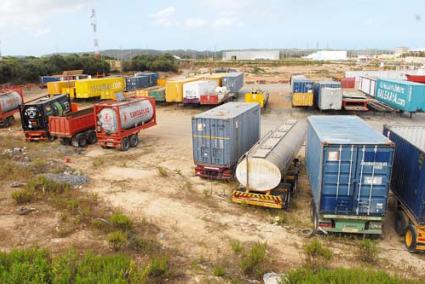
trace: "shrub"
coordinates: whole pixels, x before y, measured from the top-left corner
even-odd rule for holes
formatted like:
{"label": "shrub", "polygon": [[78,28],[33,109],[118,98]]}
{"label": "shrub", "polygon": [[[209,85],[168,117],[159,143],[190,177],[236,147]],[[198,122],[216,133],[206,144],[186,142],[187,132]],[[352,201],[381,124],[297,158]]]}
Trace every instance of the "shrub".
{"label": "shrub", "polygon": [[127,243],[127,234],[121,231],[115,231],[110,233],[109,233],[107,237],[107,240],[110,246],[113,250],[117,251],[123,248]]}
{"label": "shrub", "polygon": [[120,213],[114,213],[109,219],[109,220],[114,228],[124,231],[128,231],[132,229],[133,224],[131,220],[127,215]]}
{"label": "shrub", "polygon": [[246,274],[253,274],[258,275],[262,273],[263,271],[263,265],[266,254],[266,244],[258,243],[257,243],[253,245],[248,253],[242,257],[240,264],[242,271]]}
{"label": "shrub", "polygon": [[40,176],[34,179],[33,179],[28,183],[26,187],[27,189],[35,191],[44,193],[61,194],[69,190],[70,189],[70,185],[66,183],[60,183],[50,180],[43,176]]}
{"label": "shrub", "polygon": [[166,177],[168,176],[168,172],[167,169],[161,166],[158,166],[157,168],[159,173],[162,177]]}
{"label": "shrub", "polygon": [[225,267],[219,264],[218,264],[213,267],[213,275],[217,277],[223,277],[227,274],[226,273]]}
{"label": "shrub", "polygon": [[376,262],[376,261],[379,251],[375,241],[369,239],[365,239],[360,242],[359,247],[359,252],[358,250],[359,257],[361,261],[369,263],[373,263]]}
{"label": "shrub", "polygon": [[167,257],[161,257],[159,258],[153,258],[150,264],[149,269],[149,276],[156,277],[162,277],[166,276],[169,272],[169,261]]}
{"label": "shrub", "polygon": [[386,283],[389,284],[414,284],[422,282],[406,279],[402,279],[398,277],[393,277],[382,271],[375,271],[366,269],[356,268],[347,269],[345,268],[338,268],[336,269],[321,269],[317,272],[307,269],[298,269],[290,272],[282,279],[282,283],[322,284],[335,283],[351,283],[374,284]]}
{"label": "shrub", "polygon": [[236,254],[241,254],[243,251],[243,246],[240,241],[236,240],[231,240],[230,244],[233,252]]}
{"label": "shrub", "polygon": [[331,259],[332,257],[332,253],[330,249],[328,248],[323,246],[321,242],[318,239],[314,239],[304,246],[304,251],[306,255],[306,258],[307,266],[314,271],[317,271],[321,268],[325,267]]}
{"label": "shrub", "polygon": [[30,190],[26,189],[23,189],[19,190],[12,192],[11,196],[15,201],[17,205],[28,203],[32,201],[34,196],[34,192]]}

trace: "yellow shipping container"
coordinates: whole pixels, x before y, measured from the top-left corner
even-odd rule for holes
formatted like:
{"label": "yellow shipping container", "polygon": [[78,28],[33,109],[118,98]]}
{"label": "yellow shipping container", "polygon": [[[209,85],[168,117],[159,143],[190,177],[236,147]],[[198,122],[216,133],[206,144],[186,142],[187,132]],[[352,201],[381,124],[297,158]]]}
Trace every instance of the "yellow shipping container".
{"label": "yellow shipping container", "polygon": [[292,106],[297,107],[301,106],[308,107],[313,106],[313,97],[314,97],[312,92],[308,92],[306,93],[293,93],[292,96]]}
{"label": "yellow shipping container", "polygon": [[254,91],[253,92],[247,93],[245,95],[245,102],[252,103],[258,103],[262,109],[263,108],[267,105],[269,94],[264,92]]}
{"label": "yellow shipping container", "polygon": [[216,80],[218,84],[218,86],[222,87],[222,79],[228,74],[226,73],[215,73],[207,75],[203,78],[206,79]]}
{"label": "yellow shipping container", "polygon": [[81,80],[76,81],[75,86],[76,98],[99,98],[103,100],[108,99],[115,99],[116,94],[124,92],[125,88],[125,79],[121,77],[107,77],[105,78],[101,78]]}
{"label": "yellow shipping container", "polygon": [[158,79],[157,81],[157,85],[163,87],[167,86],[166,85],[166,79]]}
{"label": "yellow shipping container", "polygon": [[71,80],[69,81],[61,81],[51,82],[47,83],[47,89],[48,93],[50,96],[60,94],[69,94],[72,99],[74,95],[75,81]]}
{"label": "yellow shipping container", "polygon": [[192,82],[200,79],[198,78],[186,78],[188,79],[172,80],[173,81],[168,80],[166,83],[166,102],[182,102],[183,100],[183,86],[185,83]]}

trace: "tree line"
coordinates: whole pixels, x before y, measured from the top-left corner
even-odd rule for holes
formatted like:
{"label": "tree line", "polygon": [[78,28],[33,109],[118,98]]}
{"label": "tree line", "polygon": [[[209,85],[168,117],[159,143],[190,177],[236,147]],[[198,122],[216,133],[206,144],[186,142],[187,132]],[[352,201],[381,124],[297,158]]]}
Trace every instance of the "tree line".
{"label": "tree line", "polygon": [[105,59],[96,59],[94,56],[85,54],[85,55],[72,54],[70,55],[56,55],[41,57],[3,57],[0,63],[0,83],[21,83],[38,82],[40,76],[49,75],[62,74],[63,71],[70,70],[83,70],[84,74],[95,75],[98,73],[109,73],[110,67]]}
{"label": "tree line", "polygon": [[[38,57],[31,56],[29,57],[3,57],[0,61],[0,84],[9,83],[34,83],[39,81],[39,76],[48,75],[62,74],[63,71],[70,70],[83,70],[84,74],[94,75],[99,74],[109,74],[110,70],[110,66],[107,60],[112,58],[102,56],[102,59],[96,59],[93,55],[87,54],[72,54],[68,55],[57,55]],[[159,55],[140,55],[123,62],[123,71],[161,71],[165,72],[169,71],[174,72],[178,72],[178,63],[174,56],[167,54]]]}

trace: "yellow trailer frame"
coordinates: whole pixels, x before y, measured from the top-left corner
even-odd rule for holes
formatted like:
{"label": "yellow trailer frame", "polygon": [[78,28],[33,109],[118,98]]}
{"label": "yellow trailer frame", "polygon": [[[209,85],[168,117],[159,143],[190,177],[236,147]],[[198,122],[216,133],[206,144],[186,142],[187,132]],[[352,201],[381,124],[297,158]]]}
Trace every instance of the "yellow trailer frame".
{"label": "yellow trailer frame", "polygon": [[402,203],[399,200],[398,204],[399,208],[397,209],[399,210],[398,214],[405,214],[400,218],[407,218],[409,222],[408,221],[407,227],[405,230],[403,238],[404,238],[404,243],[406,247],[409,252],[425,251],[425,225],[421,225],[416,222],[416,218],[411,214],[409,209]]}

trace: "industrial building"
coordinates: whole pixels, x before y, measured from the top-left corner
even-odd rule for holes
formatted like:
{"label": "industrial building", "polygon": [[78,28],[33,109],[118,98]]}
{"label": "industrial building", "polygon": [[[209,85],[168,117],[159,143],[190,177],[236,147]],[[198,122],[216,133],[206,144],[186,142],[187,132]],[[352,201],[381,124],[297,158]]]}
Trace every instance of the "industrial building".
{"label": "industrial building", "polygon": [[223,60],[227,61],[230,60],[279,60],[280,58],[280,51],[278,50],[243,50],[239,51],[224,51],[223,54]]}
{"label": "industrial building", "polygon": [[335,60],[348,60],[347,51],[338,51],[324,50],[320,50],[309,55],[304,57],[304,58],[314,60],[322,60],[326,61]]}

